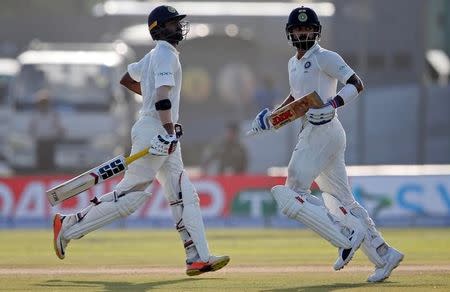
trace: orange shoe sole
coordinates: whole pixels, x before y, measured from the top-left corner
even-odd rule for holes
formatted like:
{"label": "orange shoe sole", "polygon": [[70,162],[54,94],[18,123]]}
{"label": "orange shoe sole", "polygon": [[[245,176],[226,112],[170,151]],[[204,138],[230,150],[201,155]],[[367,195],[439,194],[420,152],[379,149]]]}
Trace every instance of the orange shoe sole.
{"label": "orange shoe sole", "polygon": [[60,214],[55,214],[53,220],[53,233],[54,237],[53,242],[53,246],[56,254],[59,259],[64,259],[65,256],[59,253],[57,246],[58,243],[57,242],[58,234],[60,233],[62,226],[61,218]]}
{"label": "orange shoe sole", "polygon": [[185,273],[189,276],[195,276],[208,272],[213,272],[219,270],[224,267],[229,263],[230,259],[227,255],[220,260],[212,264],[197,263],[193,263],[193,268],[191,269],[187,269]]}

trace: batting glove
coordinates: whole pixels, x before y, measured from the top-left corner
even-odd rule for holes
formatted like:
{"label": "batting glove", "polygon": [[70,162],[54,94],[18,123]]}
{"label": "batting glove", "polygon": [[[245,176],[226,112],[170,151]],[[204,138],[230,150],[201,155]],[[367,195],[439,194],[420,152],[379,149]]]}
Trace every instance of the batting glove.
{"label": "batting glove", "polygon": [[152,140],[150,146],[150,150],[149,152],[154,155],[161,156],[167,156],[174,152],[176,148],[178,141],[176,135],[161,135],[157,134]]}
{"label": "batting glove", "polygon": [[269,115],[270,117],[271,112],[267,107],[257,114],[257,115],[252,123],[252,129],[246,134],[249,135],[253,135],[262,133],[265,131],[271,130],[274,128],[273,127],[269,120]]}
{"label": "batting glove", "polygon": [[321,125],[325,124],[329,122],[334,118],[336,110],[331,101],[328,101],[323,107],[319,108],[311,108],[307,111],[306,116],[309,122],[314,125]]}

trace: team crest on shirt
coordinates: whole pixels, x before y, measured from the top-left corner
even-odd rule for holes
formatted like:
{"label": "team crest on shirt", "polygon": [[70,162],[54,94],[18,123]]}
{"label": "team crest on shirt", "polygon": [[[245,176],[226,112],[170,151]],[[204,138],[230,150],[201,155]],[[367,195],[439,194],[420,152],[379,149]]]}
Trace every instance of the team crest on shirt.
{"label": "team crest on shirt", "polygon": [[304,64],[304,68],[307,69],[311,67],[311,63],[312,62],[308,61]]}

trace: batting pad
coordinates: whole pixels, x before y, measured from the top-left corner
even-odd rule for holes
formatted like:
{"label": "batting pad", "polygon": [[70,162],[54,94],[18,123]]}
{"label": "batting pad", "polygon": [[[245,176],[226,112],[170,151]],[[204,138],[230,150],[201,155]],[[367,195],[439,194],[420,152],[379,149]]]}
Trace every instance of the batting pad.
{"label": "batting pad", "polygon": [[273,187],[271,191],[273,196],[284,214],[290,218],[298,221],[310,228],[332,244],[337,247],[345,248],[346,249],[351,248],[351,242],[341,231],[341,226],[333,220],[327,209],[322,205],[316,205],[309,202],[297,193],[285,186],[280,185]]}
{"label": "batting pad", "polygon": [[112,222],[118,218],[127,216],[131,214],[147,200],[151,193],[142,191],[128,193],[119,198],[116,195],[115,190],[99,198],[100,203],[95,205],[95,204],[89,206],[83,211],[84,215],[80,221],[71,226],[63,232],[63,237],[66,239],[77,239]]}
{"label": "batting pad", "polygon": [[[372,263],[377,267],[383,267],[386,261],[377,253],[377,248],[385,242],[380,233],[376,229],[373,221],[365,209],[356,201],[350,205],[344,206],[333,196],[323,191],[322,195],[325,205],[334,216],[345,223],[357,226],[363,230],[365,234],[365,238],[362,243],[361,249]],[[346,209],[349,214],[343,214],[341,207]]]}
{"label": "batting pad", "polygon": [[209,249],[206,238],[204,226],[199,203],[199,198],[194,187],[190,181],[187,175],[183,172],[180,179],[180,186],[182,194],[183,205],[182,216],[183,222],[185,227],[192,239],[197,250],[199,256],[202,261],[208,261],[210,256]]}

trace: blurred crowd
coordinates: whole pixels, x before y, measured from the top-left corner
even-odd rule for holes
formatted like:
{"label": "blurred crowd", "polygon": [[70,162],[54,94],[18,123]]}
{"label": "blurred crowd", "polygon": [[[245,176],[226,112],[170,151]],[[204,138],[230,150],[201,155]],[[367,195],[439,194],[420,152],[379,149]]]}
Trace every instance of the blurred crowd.
{"label": "blurred crowd", "polygon": [[[94,71],[57,63],[52,65],[22,64],[21,69],[12,74],[10,79],[4,82],[1,89],[3,110],[10,115],[8,128],[15,132],[7,131],[2,132],[1,170],[2,174],[48,174],[66,172],[77,172],[92,166],[120,152],[127,154],[128,135],[123,136],[123,147],[117,148],[111,147],[95,161],[74,165],[64,165],[62,156],[70,156],[61,145],[80,140],[80,133],[92,131],[102,115],[113,116],[118,114],[114,111],[129,114],[125,120],[129,135],[129,127],[133,122],[141,102],[131,95],[126,96],[124,106],[111,109],[104,111],[97,110],[100,104],[107,103],[117,103],[116,99],[109,96],[113,94],[110,83],[114,83],[113,77],[105,75],[105,69]],[[282,99],[281,91],[272,75],[260,75],[259,80],[252,80],[252,86],[245,104],[240,102],[237,106],[246,108],[237,117],[231,118],[217,127],[214,134],[200,148],[196,145],[195,163],[187,166],[198,167],[203,174],[214,175],[224,174],[229,175],[245,173],[249,171],[249,163],[248,146],[242,140],[245,132],[246,116],[249,118],[261,108],[274,108]],[[184,145],[188,152],[192,147],[188,141]],[[125,64],[116,68],[119,75]],[[102,133],[108,135],[114,135],[114,126],[111,133]],[[91,151],[91,148],[85,148],[79,151]],[[85,136],[89,141],[94,137]],[[27,163],[26,157],[32,157]],[[109,131],[103,127],[102,132]],[[17,156],[16,161],[10,157]],[[109,122],[102,119],[103,124]],[[75,114],[73,119],[68,118]],[[23,160],[22,164],[16,162]]]}
{"label": "blurred crowd", "polygon": [[[41,1],[28,1],[28,8],[24,10],[22,1],[8,1],[0,18],[1,28],[0,57],[0,174],[53,173],[78,173],[119,154],[128,154],[130,145],[130,130],[142,100],[120,87],[118,82],[127,65],[145,55],[156,44],[151,41],[145,23],[147,15],[154,3],[150,1]],[[339,111],[340,119],[347,132],[347,163],[352,164],[450,164],[450,119],[447,113],[449,107],[450,43],[449,1],[400,0],[396,1],[333,1],[321,5],[314,0],[311,5],[316,5],[323,28],[320,44],[339,53],[360,75],[367,88],[357,102]],[[289,94],[287,63],[294,51],[287,41],[284,29],[289,11],[298,4],[291,1],[280,1],[278,11],[268,11],[264,5],[253,1],[238,2],[247,10],[235,14],[226,7],[224,15],[210,14],[204,8],[207,2],[194,2],[187,7],[192,29],[180,48],[183,71],[180,118],[186,133],[182,140],[183,157],[187,167],[197,167],[207,174],[266,173],[268,166],[286,166],[298,131],[295,125],[259,139],[244,139],[252,118],[263,108],[273,108]],[[395,12],[396,26],[390,23]],[[402,151],[391,151],[394,146]]]}

